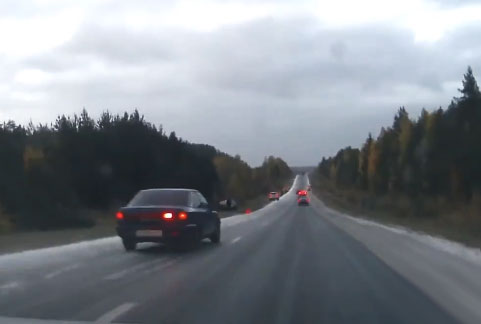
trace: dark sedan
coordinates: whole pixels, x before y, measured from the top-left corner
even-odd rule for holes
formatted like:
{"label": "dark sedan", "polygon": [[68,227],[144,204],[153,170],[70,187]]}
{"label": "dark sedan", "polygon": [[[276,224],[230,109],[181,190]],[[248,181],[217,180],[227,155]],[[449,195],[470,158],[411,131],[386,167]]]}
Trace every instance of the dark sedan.
{"label": "dark sedan", "polygon": [[121,239],[126,250],[134,250],[138,242],[154,242],[170,244],[183,243],[195,243],[207,237],[214,243],[218,243],[220,239],[220,220],[216,211],[212,210],[203,195],[196,190],[188,189],[149,189],[138,192],[128,205],[120,209],[116,214],[117,222],[117,232]]}

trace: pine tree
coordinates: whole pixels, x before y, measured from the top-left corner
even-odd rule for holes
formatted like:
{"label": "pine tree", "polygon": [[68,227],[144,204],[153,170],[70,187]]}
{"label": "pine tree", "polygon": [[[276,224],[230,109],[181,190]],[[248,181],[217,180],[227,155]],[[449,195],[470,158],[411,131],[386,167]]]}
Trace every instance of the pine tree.
{"label": "pine tree", "polygon": [[463,96],[457,100],[479,99],[481,95],[480,96],[480,91],[476,80],[473,73],[472,68],[468,65],[467,71],[464,75],[464,80],[462,81],[463,87],[462,89],[458,89],[459,92],[463,94]]}
{"label": "pine tree", "polygon": [[359,184],[360,188],[364,190],[368,189],[368,170],[370,151],[372,146],[373,140],[371,133],[369,133],[368,137],[365,142],[361,149],[359,156],[359,171],[358,169],[359,177]]}

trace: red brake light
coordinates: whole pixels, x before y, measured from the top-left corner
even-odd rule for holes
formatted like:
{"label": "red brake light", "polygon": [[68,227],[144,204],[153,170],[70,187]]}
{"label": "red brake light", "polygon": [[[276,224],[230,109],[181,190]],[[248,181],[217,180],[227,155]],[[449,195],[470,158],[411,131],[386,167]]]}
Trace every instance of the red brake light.
{"label": "red brake light", "polygon": [[165,212],[162,214],[162,218],[168,220],[172,220],[173,218],[173,213],[171,212]]}
{"label": "red brake light", "polygon": [[124,214],[122,212],[118,211],[116,214],[116,219],[119,220],[123,220],[124,218]]}
{"label": "red brake light", "polygon": [[178,215],[178,219],[181,220],[185,220],[189,217],[188,216],[186,212],[180,212]]}

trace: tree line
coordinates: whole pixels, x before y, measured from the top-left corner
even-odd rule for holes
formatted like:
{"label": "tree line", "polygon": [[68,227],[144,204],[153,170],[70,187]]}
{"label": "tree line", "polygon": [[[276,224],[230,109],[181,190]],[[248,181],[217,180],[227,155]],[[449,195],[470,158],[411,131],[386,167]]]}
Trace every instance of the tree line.
{"label": "tree line", "polygon": [[404,107],[399,109],[390,127],[382,128],[377,138],[373,138],[370,133],[360,149],[349,147],[342,149],[333,157],[323,158],[317,169],[319,174],[335,183],[338,188],[354,188],[377,195],[394,194],[401,193],[415,200],[421,197],[445,197],[451,201],[462,202],[469,202],[475,194],[481,193],[481,95],[471,67],[468,67],[463,79],[459,97],[454,97],[446,110],[440,108],[430,112],[424,109],[418,119],[412,119]]}
{"label": "tree line", "polygon": [[[79,115],[58,117],[51,125],[35,125],[21,126],[10,120],[0,125],[0,214],[17,228],[38,228],[42,229],[73,226],[90,226],[96,221],[87,217],[82,211],[86,209],[109,210],[127,202],[140,189],[156,187],[183,187],[199,189],[212,203],[227,195],[239,195],[238,199],[259,193],[267,184],[290,176],[290,170],[281,159],[273,159],[283,167],[280,173],[270,173],[271,163],[253,169],[238,157],[232,157],[208,145],[192,144],[177,137],[175,133],[165,134],[162,128],[147,122],[138,111],[114,115],[109,112],[103,112],[98,120],[93,120],[85,109]],[[244,188],[238,189],[242,185],[251,186],[251,192]],[[221,166],[218,159],[225,159]]]}
{"label": "tree line", "polygon": [[265,158],[262,165],[256,168],[251,168],[237,155],[234,157],[224,154],[219,154],[214,159],[214,163],[219,176],[221,180],[222,190],[225,194],[226,198],[232,197],[238,200],[240,203],[271,191],[276,191],[281,192],[284,188],[286,184],[292,178],[292,171],[282,159],[271,156]]}

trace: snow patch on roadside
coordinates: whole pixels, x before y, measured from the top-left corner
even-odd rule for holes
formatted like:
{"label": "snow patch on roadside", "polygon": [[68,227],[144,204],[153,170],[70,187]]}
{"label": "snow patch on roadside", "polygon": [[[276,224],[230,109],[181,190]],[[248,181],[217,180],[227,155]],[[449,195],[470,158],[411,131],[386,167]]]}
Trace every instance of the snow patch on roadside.
{"label": "snow patch on roadside", "polygon": [[116,248],[121,249],[120,240],[117,236],[78,242],[65,245],[43,248],[12,253],[8,254],[0,255],[0,264],[7,264],[11,262],[15,262],[22,261],[22,265],[25,266],[29,264],[34,264],[40,261],[43,261],[55,259],[60,259],[64,257],[72,258],[72,254],[92,256],[107,250],[111,250]]}
{"label": "snow patch on roadside", "polygon": [[401,235],[409,236],[411,238],[419,242],[430,246],[436,249],[462,258],[467,261],[476,263],[481,265],[481,249],[469,247],[461,243],[455,242],[442,237],[435,236],[424,233],[411,230],[405,227],[393,225],[391,226],[386,225],[373,221],[361,218],[351,216],[347,214],[335,211],[329,208],[323,204],[323,207],[333,216],[340,216],[365,226],[370,226],[379,228]]}
{"label": "snow patch on roadside", "polygon": [[273,204],[271,203],[260,209],[249,214],[242,214],[236,215],[221,219],[221,224],[222,228],[233,226],[244,222],[249,221],[256,219],[263,214],[264,214],[266,208]]}

